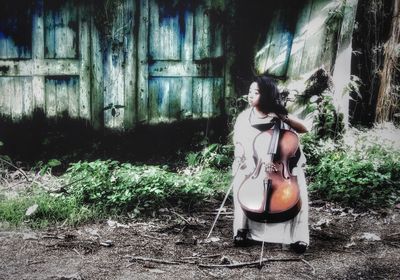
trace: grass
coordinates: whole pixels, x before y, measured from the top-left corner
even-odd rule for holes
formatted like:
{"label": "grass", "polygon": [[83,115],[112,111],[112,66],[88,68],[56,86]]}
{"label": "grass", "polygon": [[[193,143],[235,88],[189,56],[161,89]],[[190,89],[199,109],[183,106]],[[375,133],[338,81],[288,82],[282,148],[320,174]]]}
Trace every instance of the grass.
{"label": "grass", "polygon": [[[58,177],[51,175],[51,168],[34,172],[26,172],[31,181],[35,180],[35,186],[33,190],[23,177],[17,180],[7,172],[3,172],[4,180],[9,179],[8,184],[21,186],[17,196],[7,198],[5,192],[0,191],[0,225],[6,226],[17,227],[25,224],[34,228],[42,228],[51,225],[61,224],[76,225],[95,219],[99,220],[109,216],[124,215],[135,216],[151,214],[156,210],[167,205],[175,205],[187,210],[193,209],[213,197],[217,197],[225,191],[231,179],[230,173],[226,163],[223,168],[209,167],[213,164],[221,165],[220,153],[209,152],[197,155],[196,159],[202,163],[194,167],[189,165],[175,171],[170,170],[168,166],[137,165],[109,160],[97,160],[88,162],[82,161],[71,164],[69,169],[65,173]],[[26,215],[27,208],[37,204],[37,210],[31,215]],[[217,145],[212,148],[217,150]]]}
{"label": "grass", "polygon": [[[99,212],[95,211],[95,207],[88,207],[81,204],[73,197],[57,196],[53,196],[50,194],[43,191],[38,191],[33,194],[24,194],[13,198],[0,200],[0,221],[8,223],[10,227],[17,227],[25,224],[33,228],[41,228],[60,223],[65,223],[71,225],[76,225],[87,221],[94,218],[99,218]],[[38,206],[36,211],[32,215],[28,216],[26,214],[27,209],[35,204]]]}

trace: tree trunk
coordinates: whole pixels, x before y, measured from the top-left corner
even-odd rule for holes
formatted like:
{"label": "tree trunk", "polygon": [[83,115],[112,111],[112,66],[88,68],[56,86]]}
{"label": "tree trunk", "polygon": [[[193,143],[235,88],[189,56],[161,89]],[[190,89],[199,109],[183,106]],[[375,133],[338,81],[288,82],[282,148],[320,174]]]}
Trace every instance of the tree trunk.
{"label": "tree trunk", "polygon": [[353,34],[353,39],[352,68],[351,73],[360,79],[359,92],[351,92],[350,107],[350,120],[353,125],[360,125],[371,126],[375,121],[378,91],[379,91],[381,78],[379,73],[382,73],[384,61],[384,43],[390,39],[393,10],[393,3],[399,0],[366,0],[364,1],[359,1],[357,10],[355,30]]}
{"label": "tree trunk", "polygon": [[399,95],[398,88],[396,84],[396,75],[398,75],[400,70],[399,56],[400,50],[400,28],[399,1],[394,1],[394,5],[392,23],[390,37],[384,46],[384,65],[380,77],[381,81],[377,99],[377,104],[375,121],[381,123],[387,121],[393,120],[393,116],[399,109]]}

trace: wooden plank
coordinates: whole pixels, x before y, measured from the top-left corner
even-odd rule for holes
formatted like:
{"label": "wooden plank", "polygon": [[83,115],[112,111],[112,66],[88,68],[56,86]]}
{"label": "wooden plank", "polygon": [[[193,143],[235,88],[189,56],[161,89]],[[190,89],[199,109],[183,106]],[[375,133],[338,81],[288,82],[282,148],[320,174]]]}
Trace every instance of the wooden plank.
{"label": "wooden plank", "polygon": [[288,23],[291,19],[289,18],[290,14],[288,10],[281,6],[279,6],[278,11],[274,15],[270,23],[265,45],[257,53],[255,59],[256,71],[260,74],[266,72],[273,75],[284,77],[286,74],[292,41],[292,35]]}
{"label": "wooden plank", "polygon": [[46,46],[46,58],[77,58],[78,54],[77,46],[78,30],[78,16],[77,7],[75,1],[70,0],[65,2],[60,2],[56,4],[49,4],[46,8],[45,20]]}
{"label": "wooden plank", "polygon": [[20,77],[18,78],[12,78],[12,81],[14,85],[14,89],[12,98],[11,100],[12,108],[11,110],[12,118],[15,122],[21,119],[23,114],[23,108],[24,94],[23,90],[24,86],[23,87],[24,79]]}
{"label": "wooden plank", "polygon": [[162,121],[162,115],[166,116],[165,111],[166,111],[165,107],[166,101],[168,98],[168,89],[169,88],[165,89],[162,87],[164,84],[162,79],[153,78],[149,80],[149,117],[150,123],[157,123],[161,121]]}
{"label": "wooden plank", "polygon": [[183,86],[183,83],[182,78],[170,78],[169,94],[168,107],[168,118],[170,121],[180,119],[181,117],[181,98]]}
{"label": "wooden plank", "polygon": [[184,12],[183,18],[185,26],[185,31],[182,44],[181,51],[181,60],[184,61],[190,61],[190,63],[193,59],[194,37],[194,17],[193,10],[191,9],[186,9]]}
{"label": "wooden plank", "polygon": [[193,79],[190,77],[183,77],[182,80],[182,89],[181,87],[180,92],[181,116],[184,118],[191,118],[193,115],[192,103],[193,85]]}
{"label": "wooden plank", "polygon": [[0,77],[0,116],[2,116],[6,115],[6,91],[5,93],[7,83],[9,78],[4,77]]}
{"label": "wooden plank", "polygon": [[153,60],[180,60],[180,48],[181,44],[180,39],[179,11],[170,7],[171,3],[160,1],[150,0],[149,5],[150,12],[149,53]]}
{"label": "wooden plank", "polygon": [[273,30],[272,26],[270,26],[268,31],[268,35],[264,44],[261,48],[262,49],[258,50],[255,56],[255,64],[256,72],[259,74],[264,73],[267,69],[268,65],[270,64],[268,60],[269,58],[269,53],[272,48],[271,45],[273,44],[272,39]]}
{"label": "wooden plank", "polygon": [[123,19],[124,9],[123,5],[118,5],[115,19],[112,26],[113,45],[108,45],[105,55],[106,59],[104,71],[105,88],[104,95],[104,107],[111,107],[111,109],[104,111],[104,126],[113,129],[123,129],[124,115],[124,108],[118,108],[112,109],[112,106],[124,106],[125,101],[124,98],[124,65],[123,67],[124,59],[124,23]]}
{"label": "wooden plank", "polygon": [[165,122],[169,122],[180,118],[181,106],[181,91],[183,82],[181,78],[152,78],[149,82],[149,86],[150,122],[152,123]]}
{"label": "wooden plank", "polygon": [[[96,28],[92,17],[91,20],[91,49],[90,53],[91,55],[92,67],[91,98],[91,116],[92,124],[96,129],[100,129],[104,124],[103,118],[104,118],[103,110],[104,98],[104,91],[103,66],[102,51],[99,30]],[[92,10],[96,8],[92,6]]]}
{"label": "wooden plank", "polygon": [[9,117],[13,116],[12,115],[12,98],[14,91],[14,85],[13,78],[7,77],[0,77],[0,111],[1,115]]}
{"label": "wooden plank", "polygon": [[136,18],[135,19],[136,9],[136,1],[129,0],[125,0],[124,21],[127,27],[125,39],[126,41],[126,49],[124,55],[125,62],[124,75],[124,96],[125,103],[124,118],[124,126],[127,130],[133,128],[136,121],[136,93],[135,95],[136,87],[136,76],[137,62],[135,52],[136,54],[137,48],[136,35],[134,34]]}
{"label": "wooden plank", "polygon": [[138,119],[137,117],[138,122],[144,122],[148,120],[148,56],[148,44],[147,46],[148,38],[149,9],[148,0],[140,0],[140,19],[138,39],[138,59],[139,57],[138,72]]}
{"label": "wooden plank", "polygon": [[2,59],[4,59],[8,58],[7,53],[7,39],[6,35],[2,32],[0,32],[0,58]]}
{"label": "wooden plank", "polygon": [[115,113],[113,116],[114,109],[113,111],[112,106],[117,106],[124,105],[123,92],[123,77],[121,61],[121,57],[120,53],[117,54],[110,51],[107,55],[107,59],[104,67],[104,79],[105,83],[104,92],[104,108],[109,107],[111,108],[104,111],[104,126],[108,128],[115,129],[123,128],[123,108],[116,109]]}
{"label": "wooden plank", "polygon": [[68,96],[69,88],[71,85],[70,80],[71,82],[71,77],[70,77],[63,79],[58,79],[60,78],[55,79],[57,91],[56,89],[56,108],[57,116],[60,116],[67,115],[68,111],[69,103],[69,98]]}
{"label": "wooden plank", "polygon": [[34,75],[43,76],[49,75],[68,76],[74,76],[79,75],[80,67],[80,61],[78,60],[63,59],[61,60],[48,59],[40,60],[35,60],[0,60],[0,67],[9,69],[7,72],[0,72],[0,76],[30,76]]}
{"label": "wooden plank", "polygon": [[323,52],[323,42],[325,41],[326,29],[325,21],[327,17],[330,10],[329,8],[332,4],[332,1],[326,0],[314,0],[311,12],[310,19],[308,23],[307,32],[308,33],[306,41],[304,47],[300,69],[300,73],[305,73],[311,71],[317,67],[321,66],[319,59]]}
{"label": "wooden plank", "polygon": [[45,4],[44,11],[44,19],[45,47],[45,57],[48,58],[55,58],[56,56],[56,29],[56,24],[55,11],[51,9],[49,9]]}
{"label": "wooden plank", "polygon": [[202,117],[211,117],[219,115],[221,112],[220,107],[223,103],[221,99],[222,98],[223,82],[223,78],[193,78],[193,115],[195,118]]}
{"label": "wooden plank", "polygon": [[86,5],[81,5],[79,12],[79,49],[80,53],[79,84],[79,89],[78,112],[78,116],[83,119],[90,120],[91,118],[90,89],[91,91],[90,84],[90,31],[89,27],[90,21],[89,13]]}
{"label": "wooden plank", "polygon": [[203,99],[203,80],[199,78],[193,78],[192,97],[192,106],[193,118],[200,118],[202,117]]}
{"label": "wooden plank", "polygon": [[72,118],[76,118],[80,117],[80,83],[81,79],[78,78],[80,77],[71,77],[67,82],[67,87],[66,85],[67,90],[68,102],[68,115]]}
{"label": "wooden plank", "polygon": [[[56,37],[57,41],[56,46],[64,46],[61,48],[57,48],[57,58],[78,58],[78,45],[77,43],[79,38],[78,29],[79,24],[80,20],[78,18],[78,8],[77,3],[73,0],[68,0],[65,4],[62,9],[61,16],[63,25],[60,29],[61,36]],[[84,7],[84,5],[80,5],[80,7]],[[63,50],[63,52],[59,51]]]}
{"label": "wooden plank", "polygon": [[44,31],[43,0],[37,0],[36,2],[35,9],[33,14],[32,33],[32,55],[33,59],[43,59],[44,57]]}
{"label": "wooden plank", "polygon": [[19,50],[18,46],[14,43],[14,41],[11,37],[7,37],[6,40],[6,57],[9,58],[19,58],[18,51]]}
{"label": "wooden plank", "polygon": [[210,76],[215,76],[213,77],[223,76],[223,61],[217,61],[203,61],[199,62],[187,61],[182,62],[168,61],[157,61],[149,66],[149,73],[151,76],[166,77],[181,77],[183,76],[188,77],[195,76],[193,77]]}
{"label": "wooden plank", "polygon": [[215,58],[223,56],[223,37],[222,29],[224,17],[224,1],[217,1],[205,0],[199,5],[195,11],[194,22],[194,60],[200,60],[208,58]]}
{"label": "wooden plank", "polygon": [[[38,0],[35,5],[35,9],[33,14],[32,33],[32,54],[33,60],[38,60],[44,58],[44,21],[43,0]],[[44,111],[45,109],[45,80],[44,76],[38,75],[32,75],[33,98],[33,106]]]}
{"label": "wooden plank", "polygon": [[312,7],[312,0],[308,0],[303,8],[300,13],[298,22],[297,23],[292,45],[289,61],[287,75],[293,79],[297,78],[301,75],[300,71],[302,56],[304,51],[304,47],[307,37],[308,21],[309,23]]}
{"label": "wooden plank", "polygon": [[49,117],[55,117],[57,114],[57,87],[56,80],[51,78],[46,78],[45,81],[45,93],[46,115]]}
{"label": "wooden plank", "polygon": [[268,50],[265,56],[261,62],[262,68],[257,70],[259,74],[263,73],[267,71],[271,74],[276,74],[279,76],[280,73],[276,73],[276,65],[279,65],[277,58],[279,55],[281,45],[282,35],[282,31],[281,21],[283,20],[282,13],[281,9],[275,13],[273,19],[270,24],[268,35],[269,38],[267,39],[268,43]]}
{"label": "wooden plank", "polygon": [[203,90],[202,99],[203,97],[202,106],[202,113],[203,117],[211,117],[216,116],[220,114],[221,95],[223,88],[223,78],[207,78],[203,80]]}
{"label": "wooden plank", "polygon": [[288,20],[286,13],[282,19],[284,23],[281,22],[280,29],[280,38],[278,39],[279,43],[278,47],[276,49],[275,57],[275,61],[271,67],[271,73],[277,76],[281,76],[282,77],[286,76],[287,72],[288,64],[293,36],[290,32],[287,25]]}
{"label": "wooden plank", "polygon": [[54,22],[55,20],[54,27],[55,25],[54,32],[54,58],[69,58],[68,54],[69,54],[71,48],[71,44],[68,40],[70,37],[68,28],[66,24],[69,20],[69,16],[70,12],[68,3],[71,1],[66,1],[61,5],[54,12]]}
{"label": "wooden plank", "polygon": [[45,111],[45,77],[43,76],[33,76],[32,79],[33,96],[33,104],[34,108],[40,109],[44,111]]}
{"label": "wooden plank", "polygon": [[[225,56],[224,73],[224,89],[223,93],[224,103],[224,110],[226,114],[231,115],[234,113],[229,110],[232,106],[233,102],[236,102],[236,93],[234,87],[234,82],[236,79],[233,75],[233,70],[234,64],[237,58],[235,57],[238,55],[235,50],[235,44],[233,43],[232,32],[227,32],[223,31],[226,35],[225,41],[224,58]],[[235,17],[233,16],[237,7],[233,4],[226,6],[225,11],[227,15],[225,28],[228,28],[230,26],[234,26]]]}
{"label": "wooden plank", "polygon": [[34,107],[34,99],[32,83],[32,77],[23,77],[23,83],[22,81],[23,89],[22,87],[23,97],[23,115],[26,116],[32,116],[33,111]]}
{"label": "wooden plank", "polygon": [[2,12],[0,36],[0,59],[27,59],[31,58],[31,37],[32,23],[30,19],[32,16],[32,11],[33,1],[5,1],[7,2],[1,5]]}

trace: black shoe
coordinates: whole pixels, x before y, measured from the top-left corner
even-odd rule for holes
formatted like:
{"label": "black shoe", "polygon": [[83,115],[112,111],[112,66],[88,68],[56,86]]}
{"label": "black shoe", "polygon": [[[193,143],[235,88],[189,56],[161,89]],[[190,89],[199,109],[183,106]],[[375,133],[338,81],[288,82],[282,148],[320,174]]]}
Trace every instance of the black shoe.
{"label": "black shoe", "polygon": [[249,230],[247,229],[239,229],[236,236],[234,236],[234,245],[237,247],[246,247],[252,245],[252,238],[251,240],[248,236]]}
{"label": "black shoe", "polygon": [[301,254],[305,253],[306,249],[307,249],[307,245],[306,243],[301,241],[296,241],[298,242],[292,243],[291,242],[290,247],[295,253],[299,254]]}

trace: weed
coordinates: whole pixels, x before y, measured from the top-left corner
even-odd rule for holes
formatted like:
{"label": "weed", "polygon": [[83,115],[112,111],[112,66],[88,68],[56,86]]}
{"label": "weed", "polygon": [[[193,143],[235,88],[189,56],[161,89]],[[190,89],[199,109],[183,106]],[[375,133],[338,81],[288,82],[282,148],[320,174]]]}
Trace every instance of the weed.
{"label": "weed", "polygon": [[362,207],[384,207],[391,206],[399,201],[400,193],[400,151],[384,142],[371,137],[370,131],[358,132],[350,145],[344,142],[326,141],[318,140],[308,135],[302,138],[305,153],[308,158],[308,165],[307,169],[308,175],[311,181],[309,186],[311,191],[318,196],[325,199],[337,201],[347,205]]}
{"label": "weed", "polygon": [[[67,224],[74,225],[85,222],[99,214],[91,208],[81,205],[74,197],[54,196],[43,191],[38,191],[33,194],[25,194],[14,198],[8,199],[0,200],[0,221],[6,221],[13,226],[19,226],[23,224],[26,224],[34,228],[41,228],[59,222],[66,222]],[[38,206],[36,211],[29,216],[25,215],[28,208],[35,204]]]}

